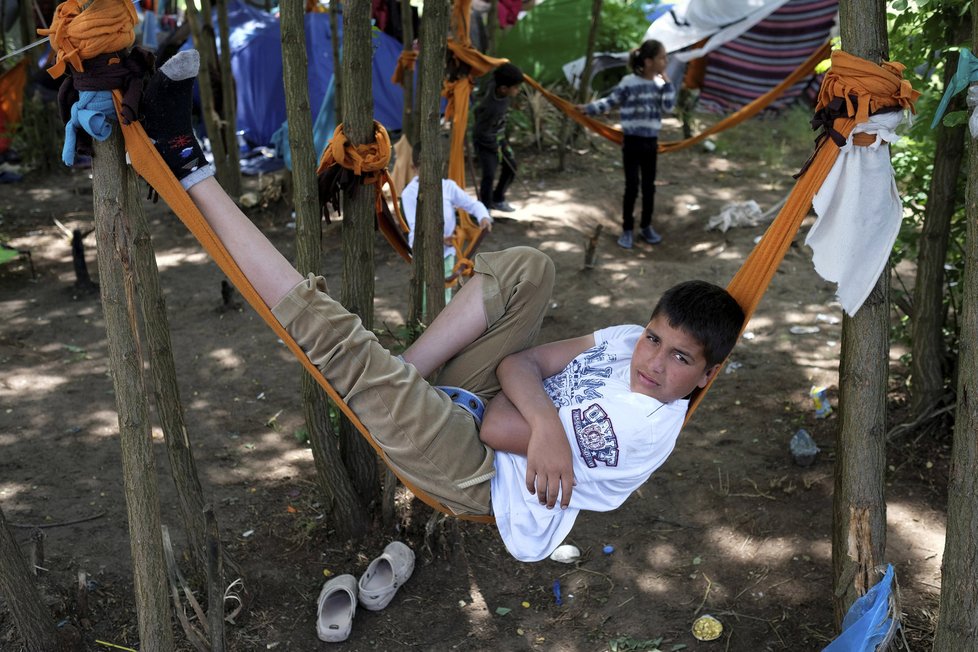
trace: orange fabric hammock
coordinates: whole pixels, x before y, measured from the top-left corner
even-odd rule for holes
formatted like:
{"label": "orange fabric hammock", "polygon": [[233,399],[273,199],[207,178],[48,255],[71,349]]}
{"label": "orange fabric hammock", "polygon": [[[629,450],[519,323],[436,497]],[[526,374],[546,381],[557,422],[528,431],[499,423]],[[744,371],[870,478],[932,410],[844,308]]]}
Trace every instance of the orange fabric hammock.
{"label": "orange fabric hammock", "polygon": [[[386,460],[386,454],[373,439],[364,425],[271,313],[270,307],[266,305],[162,159],[138,122],[125,123],[122,117],[122,94],[116,89],[113,95],[120,126],[132,166],[165,200],[245,298],[324,389],[382,458]],[[727,288],[745,310],[745,325],[754,311],[809,208],[813,197],[838,155],[838,149],[823,137],[811,164],[799,178],[784,207]],[[902,76],[903,64],[885,62],[880,66],[837,50],[832,56],[833,67],[826,76],[819,94],[818,109],[824,108],[838,98],[844,100],[845,117],[834,119],[832,128],[846,138],[857,123],[867,120],[871,112],[892,107],[913,110],[913,104],[919,95]],[[403,484],[421,500],[438,511],[454,515],[449,509],[401,477]],[[711,385],[707,386],[694,397],[686,417],[687,422]],[[492,515],[456,515],[466,520],[493,522]]]}
{"label": "orange fabric hammock", "polygon": [[[830,43],[826,42],[775,87],[695,136],[679,141],[659,143],[659,152],[666,153],[680,150],[698,143],[712,135],[741,123],[758,114],[794,84],[813,72],[818,63],[829,56],[831,49]],[[587,115],[578,110],[575,104],[551,92],[529,76],[524,74],[524,81],[558,109],[580,125],[619,145],[623,143],[623,134],[621,130],[593,117]],[[450,38],[449,47],[455,56],[479,71],[478,76],[509,60],[489,57],[473,49],[454,42]]]}
{"label": "orange fabric hammock", "polygon": [[777,85],[762,95],[693,137],[678,141],[660,142],[657,149],[661,153],[667,153],[680,150],[701,142],[712,135],[739,124],[755,116],[768,106],[794,84],[814,72],[818,63],[830,56],[831,50],[831,44],[826,42]]}
{"label": "orange fabric hammock", "polygon": [[[119,122],[132,165],[136,172],[154,188],[201,244],[241,294],[289,349],[385,462],[387,454],[373,439],[366,427],[278,321],[216,235],[181,185],[166,165],[138,122],[123,124],[121,118],[121,93],[113,91]],[[399,480],[423,502],[438,511],[467,520],[489,523],[495,521],[491,515],[457,515],[409,481],[398,475]]]}

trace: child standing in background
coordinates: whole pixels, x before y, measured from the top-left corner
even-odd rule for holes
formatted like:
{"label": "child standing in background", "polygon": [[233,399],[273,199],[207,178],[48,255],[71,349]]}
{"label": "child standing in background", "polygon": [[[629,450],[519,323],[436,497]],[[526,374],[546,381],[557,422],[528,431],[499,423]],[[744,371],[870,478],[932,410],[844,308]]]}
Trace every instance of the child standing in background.
{"label": "child standing in background", "polygon": [[618,240],[618,245],[629,250],[633,246],[634,208],[638,194],[640,176],[642,197],[640,228],[641,237],[650,244],[659,244],[662,239],[650,223],[654,207],[654,182],[656,174],[658,135],[661,128],[663,114],[672,111],[675,105],[676,89],[666,75],[667,54],[661,42],[648,39],[630,53],[629,64],[634,74],[627,74],[607,97],[577,108],[589,115],[606,113],[616,106],[620,106],[620,116],[624,139],[622,147],[625,184],[623,203],[623,231]]}
{"label": "child standing in background", "polygon": [[[473,141],[482,174],[479,191],[479,200],[490,209],[509,213],[515,210],[505,199],[506,190],[515,177],[517,167],[512,149],[506,138],[505,131],[507,113],[513,98],[519,93],[523,79],[523,73],[518,67],[510,63],[504,63],[494,70],[490,81],[474,109]],[[496,171],[500,166],[498,182],[493,188]]]}
{"label": "child standing in background", "polygon": [[[445,178],[442,181],[444,258],[444,271],[446,278],[453,273],[456,257],[452,238],[457,224],[456,209],[462,209],[469,213],[484,231],[491,231],[492,219],[484,204],[468,195],[455,181]],[[417,175],[420,168],[421,142],[414,146],[412,154],[412,168],[413,178],[401,192],[403,214],[409,228],[409,246],[414,247],[419,187],[419,179]],[[451,300],[452,288],[445,288],[445,304]]]}

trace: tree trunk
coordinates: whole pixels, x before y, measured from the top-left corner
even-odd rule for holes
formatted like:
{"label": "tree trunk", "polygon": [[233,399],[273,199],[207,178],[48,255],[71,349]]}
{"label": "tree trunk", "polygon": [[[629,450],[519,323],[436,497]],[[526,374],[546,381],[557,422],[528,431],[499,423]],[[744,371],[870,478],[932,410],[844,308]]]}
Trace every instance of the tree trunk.
{"label": "tree trunk", "polygon": [[[351,146],[374,143],[372,81],[372,48],[370,2],[352,2],[344,4],[342,70],[343,79],[347,82],[344,93],[344,130]],[[374,254],[375,195],[373,187],[361,186],[353,197],[344,197],[343,238],[343,276],[342,303],[349,310],[360,317],[365,329],[372,330],[373,320],[374,278],[375,271]],[[379,490],[376,454],[346,418],[341,419],[341,447],[344,461],[358,493],[368,504],[374,502]]]}
{"label": "tree trunk", "polygon": [[206,572],[206,524],[203,511],[205,502],[187,428],[179,390],[164,296],[161,290],[158,269],[147,222],[141,208],[128,213],[132,230],[132,261],[139,292],[138,296],[147,340],[150,368],[153,375],[156,407],[163,432],[171,473],[177,493],[182,521],[189,545],[194,577],[202,587]]}
{"label": "tree trunk", "polygon": [[[283,3],[281,10],[281,30],[285,100],[293,165],[293,201],[296,213],[296,267],[303,275],[320,272],[322,236],[316,174],[316,157],[313,147],[311,110],[308,87],[308,67],[304,23],[304,8],[301,2]],[[303,410],[318,479],[330,516],[331,524],[342,538],[360,538],[365,533],[368,525],[363,507],[342,463],[329,417],[328,399],[324,391],[306,370],[302,370],[300,379]]]}
{"label": "tree trunk", "polygon": [[498,44],[499,36],[500,32],[498,8],[498,0],[490,0],[490,8],[487,17],[486,33],[487,37],[486,53],[491,56],[495,56],[496,48]]}
{"label": "tree trunk", "polygon": [[341,57],[339,23],[339,17],[342,5],[338,2],[329,2],[330,39],[332,55],[334,91],[335,98],[334,102],[335,106],[335,120],[337,124],[343,123],[343,99],[342,86],[343,78],[341,62]]}
{"label": "tree trunk", "polygon": [[116,128],[108,140],[94,143],[93,174],[94,203],[100,284],[110,363],[119,419],[122,471],[127,507],[135,599],[142,652],[168,652],[175,649],[164,562],[156,469],[148,414],[147,391],[144,383],[142,347],[138,337],[136,308],[134,304],[135,282],[130,252],[129,215],[141,210],[134,177],[126,164],[121,134]]}
{"label": "tree trunk", "polygon": [[[414,74],[412,70],[406,69],[403,74],[403,95],[404,103],[402,123],[402,132],[412,146],[417,142],[417,134],[416,121],[414,113]],[[414,35],[413,14],[410,0],[400,0],[401,6],[403,51],[411,51],[413,47]]]}
{"label": "tree trunk", "polygon": [[[978,142],[969,138],[969,162],[970,178],[966,198],[967,231],[965,249],[964,291],[962,306],[956,415],[948,496],[946,541],[942,565],[942,584],[939,617],[934,646],[934,652],[953,652],[978,649],[978,597],[974,589],[978,581],[978,531],[975,519],[978,508],[978,452],[975,445],[975,434],[978,430],[978,303],[978,189],[975,182],[978,177]],[[972,3],[972,45],[978,45],[978,3]]]}
{"label": "tree trunk", "polygon": [[[879,580],[873,568],[882,563],[885,546],[886,508],[883,492],[883,476],[885,465],[886,399],[889,350],[889,269],[887,265],[867,300],[854,317],[845,316],[843,320],[839,410],[840,422],[836,445],[835,488],[833,500],[833,603],[837,627],[852,603]],[[847,52],[876,63],[886,60],[888,48],[885,7],[883,0],[841,0],[840,5],[840,27],[842,48]]]}
{"label": "tree trunk", "polygon": [[236,108],[236,87],[232,72],[232,61],[228,20],[227,0],[216,0],[221,45],[219,60],[220,79],[222,92],[222,134],[225,147],[226,165],[231,186],[224,186],[225,190],[233,197],[239,197],[242,193],[239,149],[237,137]]}
{"label": "tree trunk", "polygon": [[419,187],[414,248],[411,324],[428,323],[444,308],[443,230],[444,225],[442,181],[446,167],[446,159],[440,125],[440,91],[445,71],[446,34],[449,28],[449,1],[435,0],[427,2],[421,26],[421,54],[419,58],[419,87],[418,108],[420,141],[422,152],[419,174]]}
{"label": "tree trunk", "polygon": [[[944,271],[952,218],[956,205],[957,186],[964,154],[965,125],[960,125],[949,128],[940,123],[935,132],[935,159],[919,246],[912,319],[911,406],[914,417],[921,417],[940,403],[944,396],[948,354],[943,331],[945,321],[944,298]],[[958,55],[957,51],[947,51],[945,59],[944,86],[948,88],[957,67]],[[957,95],[948,111],[959,110],[961,102]]]}
{"label": "tree trunk", "polygon": [[215,98],[212,73],[217,69],[217,54],[213,27],[211,21],[211,7],[210,0],[202,0],[202,10],[198,12],[195,2],[188,2],[186,16],[191,28],[194,43],[200,55],[200,69],[198,79],[201,103],[201,110],[210,145],[218,181],[236,201],[239,195],[231,192],[233,188],[240,188],[239,171],[229,169],[227,163],[227,154],[223,138],[222,121]]}
{"label": "tree trunk", "polygon": [[[602,5],[602,0],[593,0],[592,11],[592,20],[590,28],[584,66],[576,95],[576,104],[585,104],[589,94],[592,63],[600,20]],[[577,128],[576,123],[572,124],[568,116],[564,115],[559,136],[559,150],[558,171],[564,171],[566,154],[569,142]],[[568,137],[569,130],[573,130],[570,137]]]}
{"label": "tree trunk", "polygon": [[[37,39],[35,15],[33,9],[34,6],[32,2],[19,2],[17,5],[19,13],[19,21],[22,43],[25,46]],[[38,58],[37,48],[31,48],[22,55],[29,60],[29,70],[36,70]]]}
{"label": "tree trunk", "polygon": [[7,525],[3,511],[0,508],[0,595],[4,597],[17,633],[28,652],[47,652],[58,648],[58,639],[52,614],[41,598],[28,564]]}

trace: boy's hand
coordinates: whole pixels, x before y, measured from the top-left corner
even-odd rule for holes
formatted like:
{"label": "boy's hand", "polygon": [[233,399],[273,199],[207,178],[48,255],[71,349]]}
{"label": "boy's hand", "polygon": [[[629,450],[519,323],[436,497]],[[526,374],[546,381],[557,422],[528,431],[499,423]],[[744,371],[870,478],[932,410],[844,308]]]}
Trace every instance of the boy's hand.
{"label": "boy's hand", "polygon": [[540,504],[552,509],[556,503],[559,493],[561,510],[569,506],[574,483],[573,464],[570,447],[567,437],[558,421],[556,428],[535,432],[531,435],[527,452],[526,488],[531,493],[536,493]]}
{"label": "boy's hand", "polygon": [[492,228],[492,220],[487,218],[483,218],[479,221],[479,225],[481,229],[487,232],[491,232]]}

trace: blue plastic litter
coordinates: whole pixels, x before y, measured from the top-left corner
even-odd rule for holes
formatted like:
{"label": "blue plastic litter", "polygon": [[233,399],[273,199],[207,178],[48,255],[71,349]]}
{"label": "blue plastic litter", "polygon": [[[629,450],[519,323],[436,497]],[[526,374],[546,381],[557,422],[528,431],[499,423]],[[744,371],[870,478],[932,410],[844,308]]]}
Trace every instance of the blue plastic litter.
{"label": "blue plastic litter", "polygon": [[888,564],[884,578],[854,602],[847,613],[842,624],[842,633],[823,650],[823,652],[875,652],[899,623],[889,616],[890,599],[894,572],[892,565]]}
{"label": "blue plastic litter", "polygon": [[555,601],[557,606],[562,606],[561,587],[559,580],[554,580],[553,587],[553,592],[555,597]]}
{"label": "blue plastic litter", "polygon": [[604,554],[609,555],[613,553],[614,551],[614,546],[610,545],[605,545],[603,549]]}

